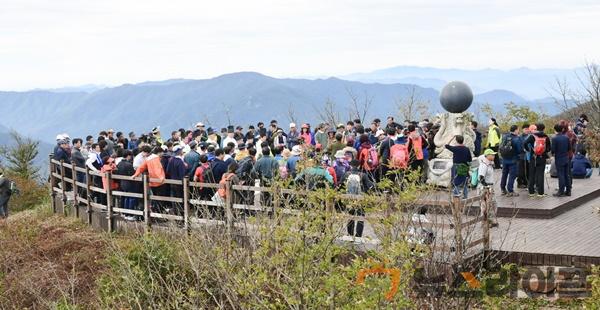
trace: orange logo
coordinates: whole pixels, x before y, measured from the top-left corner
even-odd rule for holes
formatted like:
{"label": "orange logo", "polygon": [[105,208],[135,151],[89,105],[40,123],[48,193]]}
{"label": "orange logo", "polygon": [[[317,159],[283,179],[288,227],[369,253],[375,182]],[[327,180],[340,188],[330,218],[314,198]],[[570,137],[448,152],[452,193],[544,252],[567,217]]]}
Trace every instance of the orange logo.
{"label": "orange logo", "polygon": [[365,269],[361,269],[358,274],[356,282],[358,284],[364,284],[365,278],[369,275],[376,274],[380,274],[389,275],[391,278],[391,286],[390,290],[386,293],[385,298],[389,301],[391,301],[397,292],[399,288],[400,276],[400,270],[397,268],[384,268],[383,265],[379,265],[372,268]]}
{"label": "orange logo", "polygon": [[465,279],[468,285],[471,289],[477,289],[481,287],[481,284],[475,277],[471,272],[461,272],[461,276]]}

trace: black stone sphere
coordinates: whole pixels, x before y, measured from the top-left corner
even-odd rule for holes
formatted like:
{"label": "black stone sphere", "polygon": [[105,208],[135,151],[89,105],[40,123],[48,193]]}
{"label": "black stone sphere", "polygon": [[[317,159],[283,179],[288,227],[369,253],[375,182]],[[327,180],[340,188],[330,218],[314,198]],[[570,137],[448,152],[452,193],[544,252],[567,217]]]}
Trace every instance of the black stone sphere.
{"label": "black stone sphere", "polygon": [[473,99],[473,94],[470,88],[466,83],[458,81],[452,81],[445,86],[442,90],[440,94],[440,102],[443,108],[447,111],[451,113],[460,113],[465,111],[469,108],[472,103]]}

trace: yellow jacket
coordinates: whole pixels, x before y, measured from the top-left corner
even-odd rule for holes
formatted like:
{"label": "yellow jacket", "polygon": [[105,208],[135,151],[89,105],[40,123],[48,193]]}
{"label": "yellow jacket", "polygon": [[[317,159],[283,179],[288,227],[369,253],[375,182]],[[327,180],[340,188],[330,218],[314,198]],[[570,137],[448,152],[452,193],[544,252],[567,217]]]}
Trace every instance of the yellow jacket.
{"label": "yellow jacket", "polygon": [[488,146],[490,147],[494,147],[498,145],[499,145],[501,138],[500,133],[500,129],[494,124],[493,124],[489,127],[488,132]]}

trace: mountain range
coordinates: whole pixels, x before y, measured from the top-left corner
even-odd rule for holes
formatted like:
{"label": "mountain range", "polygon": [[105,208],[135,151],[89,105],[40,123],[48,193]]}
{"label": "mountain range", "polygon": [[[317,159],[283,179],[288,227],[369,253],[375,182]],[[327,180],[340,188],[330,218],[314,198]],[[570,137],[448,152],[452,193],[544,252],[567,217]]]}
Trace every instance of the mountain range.
{"label": "mountain range", "polygon": [[[436,88],[403,83],[369,83],[332,78],[322,79],[279,79],[252,72],[239,72],[202,80],[180,79],[167,80],[100,88],[95,90],[76,88],[71,91],[36,90],[21,92],[0,92],[0,125],[14,129],[23,134],[51,143],[58,133],[68,132],[71,137],[84,137],[89,134],[96,135],[99,131],[111,128],[125,132],[148,132],[150,128],[160,125],[165,136],[172,130],[182,127],[189,128],[199,121],[218,129],[231,123],[245,127],[260,121],[267,122],[275,118],[283,124],[289,122],[289,110],[293,110],[297,121],[314,123],[322,121],[318,114],[326,102],[334,102],[341,120],[350,119],[351,93],[362,103],[367,97],[373,102],[366,119],[383,118],[389,115],[398,115],[397,102],[406,98],[414,92],[422,102],[428,103],[430,113],[440,112],[439,92]],[[529,100],[509,90],[494,89],[474,95],[475,108],[486,102],[499,110],[507,102],[511,101],[518,104],[543,105],[546,113],[554,113],[552,105],[543,100]]]}
{"label": "mountain range", "polygon": [[511,70],[485,69],[480,70],[446,69],[427,67],[405,66],[397,66],[365,73],[358,73],[342,76],[343,79],[371,83],[383,83],[387,84],[400,83],[414,84],[425,87],[429,87],[439,90],[448,82],[455,80],[463,81],[469,84],[475,93],[481,93],[499,89],[511,91],[528,100],[547,97],[554,86],[556,78],[566,81],[576,91],[580,85],[577,75],[583,68],[563,69],[532,69],[523,67]]}

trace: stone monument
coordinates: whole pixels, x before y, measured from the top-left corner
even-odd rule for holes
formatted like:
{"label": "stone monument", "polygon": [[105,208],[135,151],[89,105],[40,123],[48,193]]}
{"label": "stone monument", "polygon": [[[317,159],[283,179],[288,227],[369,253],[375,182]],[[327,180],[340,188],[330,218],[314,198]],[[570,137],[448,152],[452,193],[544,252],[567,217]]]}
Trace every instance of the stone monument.
{"label": "stone monument", "polygon": [[428,183],[444,187],[449,187],[451,181],[452,153],[445,148],[446,143],[453,145],[457,143],[452,139],[457,135],[462,135],[464,138],[464,143],[473,153],[474,147],[475,134],[469,125],[474,116],[467,110],[473,102],[473,94],[469,86],[463,82],[454,81],[447,84],[442,90],[440,94],[440,102],[442,106],[447,112],[437,115],[434,121],[440,125],[439,130],[434,137],[435,150],[436,158],[429,161],[428,178]]}

